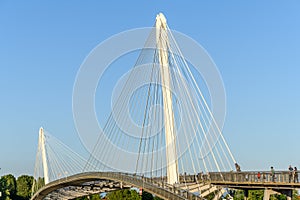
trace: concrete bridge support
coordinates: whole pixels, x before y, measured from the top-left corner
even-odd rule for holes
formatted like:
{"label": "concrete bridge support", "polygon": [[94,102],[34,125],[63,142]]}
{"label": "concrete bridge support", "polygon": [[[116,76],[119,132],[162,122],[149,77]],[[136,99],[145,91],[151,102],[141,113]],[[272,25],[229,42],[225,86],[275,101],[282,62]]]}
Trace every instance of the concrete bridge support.
{"label": "concrete bridge support", "polygon": [[270,195],[278,193],[274,191],[269,189],[265,189],[264,191],[264,195],[263,200],[269,200],[270,199]]}

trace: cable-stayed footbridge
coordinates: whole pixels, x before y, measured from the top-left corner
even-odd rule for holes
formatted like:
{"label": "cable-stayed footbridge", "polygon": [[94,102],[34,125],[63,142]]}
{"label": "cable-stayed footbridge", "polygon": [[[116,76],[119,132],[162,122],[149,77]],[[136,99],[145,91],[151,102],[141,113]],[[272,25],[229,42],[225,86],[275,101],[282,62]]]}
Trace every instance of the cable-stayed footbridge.
{"label": "cable-stayed footbridge", "polygon": [[[249,189],[265,189],[265,200],[273,192],[285,193],[290,199],[292,189],[300,187],[300,183],[290,183],[290,176],[288,172],[281,172],[271,176],[269,172],[262,172],[262,178],[257,178],[257,172],[234,172],[236,161],[222,133],[219,125],[212,111],[210,102],[205,99],[206,95],[200,89],[199,82],[194,74],[194,69],[185,58],[166,22],[166,18],[161,13],[157,15],[155,24],[134,66],[126,79],[122,84],[122,89],[115,101],[110,115],[96,141],[89,157],[85,159],[74,152],[69,148],[41,128],[39,135],[39,142],[35,170],[35,181],[32,199],[72,199],[82,196],[133,187],[140,188],[164,199],[203,199],[211,195],[216,200],[228,192],[225,188],[239,188],[244,190],[246,198]],[[136,88],[136,83],[143,79],[145,84]]]}

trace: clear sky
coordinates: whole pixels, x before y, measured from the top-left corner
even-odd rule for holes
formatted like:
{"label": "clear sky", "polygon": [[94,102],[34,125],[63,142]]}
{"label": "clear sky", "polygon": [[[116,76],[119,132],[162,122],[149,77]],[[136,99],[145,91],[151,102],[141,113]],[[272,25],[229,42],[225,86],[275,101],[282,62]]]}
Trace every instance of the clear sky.
{"label": "clear sky", "polygon": [[112,35],[128,29],[153,26],[157,12],[163,12],[168,19],[169,27],[192,37],[206,49],[220,70],[225,86],[227,98],[227,113],[224,130],[224,135],[242,169],[253,170],[268,170],[271,165],[278,169],[287,169],[289,164],[300,167],[300,104],[300,2],[296,0],[292,1],[163,1],[156,0],[144,1],[21,1],[0,0],[0,133],[0,174],[12,173],[16,175],[33,173],[39,126],[42,126],[53,135],[79,152],[83,151],[75,129],[72,112],[72,91],[77,72],[84,59],[95,46]]}

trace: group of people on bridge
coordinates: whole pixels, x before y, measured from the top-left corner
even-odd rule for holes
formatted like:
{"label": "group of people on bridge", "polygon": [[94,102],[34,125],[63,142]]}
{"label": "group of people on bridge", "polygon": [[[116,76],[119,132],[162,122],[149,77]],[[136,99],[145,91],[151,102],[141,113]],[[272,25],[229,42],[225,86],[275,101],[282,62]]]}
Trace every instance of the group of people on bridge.
{"label": "group of people on bridge", "polygon": [[288,169],[289,171],[289,182],[299,183],[298,176],[298,174],[297,167],[295,167],[293,168],[290,164]]}
{"label": "group of people on bridge", "polygon": [[[244,178],[245,181],[253,181],[266,182],[270,181],[271,182],[275,182],[275,180],[280,181],[292,183],[299,183],[298,176],[298,172],[297,167],[293,167],[290,165],[289,164],[288,171],[289,172],[279,172],[275,173],[275,170],[273,166],[271,166],[270,171],[271,172],[257,172],[256,176],[254,176],[253,172],[249,172],[250,174],[247,173],[247,172],[243,172],[247,174],[244,174],[245,177]],[[241,170],[240,166],[236,163],[235,162],[236,172],[241,172]],[[250,177],[249,175],[250,175],[252,176]]]}

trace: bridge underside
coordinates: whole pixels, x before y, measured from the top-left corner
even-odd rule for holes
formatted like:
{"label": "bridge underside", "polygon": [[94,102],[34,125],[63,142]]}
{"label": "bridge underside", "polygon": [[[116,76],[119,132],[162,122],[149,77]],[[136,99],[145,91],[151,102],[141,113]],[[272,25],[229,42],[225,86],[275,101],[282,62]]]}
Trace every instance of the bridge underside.
{"label": "bridge underside", "polygon": [[[251,181],[251,175],[249,180],[244,180],[236,181],[235,179],[231,180],[232,175],[243,175],[243,173],[223,173],[221,176],[220,173],[210,173],[210,178],[205,177],[201,179],[199,174],[195,175],[180,176],[180,184],[170,185],[166,183],[166,177],[152,178],[148,178],[129,174],[114,172],[86,172],[51,182],[36,192],[32,198],[32,200],[52,199],[72,199],[79,197],[105,192],[109,192],[115,190],[135,187],[140,188],[163,199],[201,199],[212,193],[216,194],[214,199],[218,199],[226,192],[224,188],[251,190],[264,189],[273,190],[282,193],[295,189],[300,188],[300,183],[294,183],[262,181]],[[286,176],[288,174],[282,174]]]}
{"label": "bridge underside", "polygon": [[[175,200],[190,199],[201,199],[214,192],[216,200],[220,198],[225,191],[222,186],[213,185],[209,182],[198,182],[194,176],[185,176],[184,179],[181,184],[170,185],[166,183],[166,177],[158,178],[149,178],[128,174],[113,172],[89,172],[71,176],[51,182],[36,192],[32,198],[32,200],[53,199],[73,199],[85,196],[122,189],[126,189],[134,187],[140,188],[163,199],[171,199]],[[182,175],[180,178],[183,180]]]}
{"label": "bridge underside", "polygon": [[268,188],[269,189],[278,190],[282,190],[297,189],[300,187],[299,183],[289,183],[271,182],[241,182],[223,181],[212,181],[211,183],[214,185],[218,185],[223,187],[237,189],[244,189],[259,190]]}
{"label": "bridge underside", "polygon": [[32,198],[32,200],[52,199],[72,199],[79,197],[105,192],[109,192],[115,190],[135,187],[140,188],[163,199],[172,199],[176,200],[185,199],[201,199],[212,193],[215,195],[215,200],[219,199],[226,191],[224,188],[241,189],[245,191],[262,189],[275,191],[284,194],[300,187],[300,183],[288,182],[288,172],[282,172],[277,174],[277,182],[271,181],[267,178],[266,180],[259,180],[255,179],[256,172],[249,173],[251,172],[235,173],[231,172],[223,173],[210,173],[209,176],[201,174],[195,175],[183,175],[179,176],[180,184],[168,185],[166,177],[149,178],[130,174],[114,172],[87,172],[64,178],[51,182],[36,192]]}
{"label": "bridge underside", "polygon": [[146,191],[155,195],[163,199],[172,199],[176,200],[189,199],[202,199],[182,188],[177,188],[169,186],[163,183],[156,183],[148,178],[137,176],[131,174],[127,174],[112,172],[89,172],[75,175],[65,178],[61,179],[51,182],[36,192],[32,198],[32,200],[53,199],[73,199],[79,197],[105,192],[126,188],[136,187],[141,188]]}
{"label": "bridge underside", "polygon": [[83,184],[75,185],[77,184],[72,184],[69,186],[57,189],[51,192],[44,198],[45,200],[60,199],[64,200],[73,199],[80,197],[103,193],[106,192],[110,192],[115,190],[124,189],[128,189],[132,187],[131,185],[124,185],[120,182],[111,181],[107,180],[97,180],[95,181],[87,182]]}

